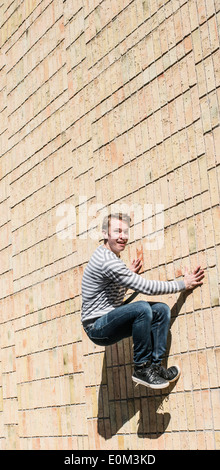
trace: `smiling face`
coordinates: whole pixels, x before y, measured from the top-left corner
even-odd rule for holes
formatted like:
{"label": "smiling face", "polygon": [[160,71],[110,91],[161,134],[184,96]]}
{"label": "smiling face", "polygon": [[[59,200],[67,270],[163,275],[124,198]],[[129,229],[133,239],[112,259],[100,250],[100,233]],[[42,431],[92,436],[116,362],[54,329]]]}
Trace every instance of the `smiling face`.
{"label": "smiling face", "polygon": [[105,231],[103,231],[105,240],[107,240],[104,246],[114,252],[118,257],[123,250],[124,250],[128,240],[129,236],[129,227],[126,221],[120,220],[116,218],[112,218],[110,222],[108,233]]}

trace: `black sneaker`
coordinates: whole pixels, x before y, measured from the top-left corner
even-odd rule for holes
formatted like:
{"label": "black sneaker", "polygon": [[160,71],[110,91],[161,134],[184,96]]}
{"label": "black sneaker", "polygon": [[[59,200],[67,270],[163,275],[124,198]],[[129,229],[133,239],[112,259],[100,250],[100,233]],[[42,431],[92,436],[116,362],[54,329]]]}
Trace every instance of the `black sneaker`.
{"label": "black sneaker", "polygon": [[160,365],[152,365],[153,368],[158,375],[162,378],[170,382],[177,380],[180,375],[181,372],[179,366],[172,366],[167,369]]}
{"label": "black sneaker", "polygon": [[140,384],[148,387],[154,389],[161,389],[165,388],[169,386],[169,381],[158,375],[158,374],[152,365],[149,366],[145,364],[142,365],[144,366],[135,366],[135,369],[132,378],[132,380],[138,384]]}

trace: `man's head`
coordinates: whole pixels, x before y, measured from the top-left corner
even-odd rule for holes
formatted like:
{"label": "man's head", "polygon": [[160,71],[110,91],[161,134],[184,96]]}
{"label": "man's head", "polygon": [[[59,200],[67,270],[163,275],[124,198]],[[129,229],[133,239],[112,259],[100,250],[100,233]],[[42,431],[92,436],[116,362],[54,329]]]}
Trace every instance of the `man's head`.
{"label": "man's head", "polygon": [[102,226],[102,230],[104,238],[104,242],[105,246],[115,253],[118,257],[121,251],[123,251],[125,247],[129,237],[130,217],[126,214],[118,213],[116,214],[110,214],[104,218]]}

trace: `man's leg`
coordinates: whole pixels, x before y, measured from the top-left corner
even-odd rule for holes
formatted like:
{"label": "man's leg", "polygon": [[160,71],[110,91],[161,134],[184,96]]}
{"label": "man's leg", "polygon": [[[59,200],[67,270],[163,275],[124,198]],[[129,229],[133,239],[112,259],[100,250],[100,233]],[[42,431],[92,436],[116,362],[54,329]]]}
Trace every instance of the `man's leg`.
{"label": "man's leg", "polygon": [[86,328],[86,331],[90,339],[96,344],[105,346],[113,344],[127,337],[133,336],[134,350],[134,360],[135,364],[142,364],[151,360],[152,350],[151,336],[152,310],[148,302],[139,301],[134,303],[120,306],[96,320],[90,327]]}
{"label": "man's leg", "polygon": [[167,345],[167,338],[170,325],[171,312],[169,306],[164,303],[153,303],[149,302],[152,310],[153,317],[151,330],[152,332],[152,363],[155,364],[160,365],[163,358],[165,354]]}
{"label": "man's leg", "polygon": [[150,303],[152,310],[153,315],[152,328],[152,365],[155,371],[162,377],[170,382],[174,381],[178,378],[180,374],[180,370],[179,366],[172,366],[166,370],[161,364],[162,360],[165,354],[167,345],[167,337],[169,329],[170,324],[170,320],[171,314],[169,306],[164,303]]}
{"label": "man's leg", "polygon": [[106,346],[115,343],[124,338],[131,336],[133,337],[135,370],[132,377],[135,382],[155,389],[168,387],[169,383],[167,380],[159,376],[151,367],[152,355],[152,349],[151,332],[153,317],[152,309],[149,303],[144,301],[139,301],[131,304],[121,306],[104,315],[97,320],[90,326],[85,329],[88,336],[95,344]]}

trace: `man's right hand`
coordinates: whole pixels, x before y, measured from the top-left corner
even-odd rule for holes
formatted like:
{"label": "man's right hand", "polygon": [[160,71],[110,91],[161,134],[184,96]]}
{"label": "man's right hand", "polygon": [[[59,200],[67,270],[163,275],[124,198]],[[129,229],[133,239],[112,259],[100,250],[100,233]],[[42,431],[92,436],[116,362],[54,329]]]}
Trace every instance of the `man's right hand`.
{"label": "man's right hand", "polygon": [[142,263],[143,265],[141,258],[139,258],[136,260],[134,259],[130,267],[130,270],[134,272],[134,273],[138,273],[141,269],[142,267]]}
{"label": "man's right hand", "polygon": [[187,268],[185,268],[184,283],[185,281],[186,290],[190,290],[202,285],[203,283],[202,281],[204,277],[204,269],[203,271],[199,265],[194,271],[193,273],[189,273]]}

